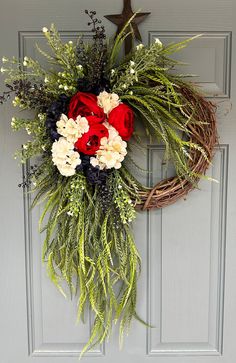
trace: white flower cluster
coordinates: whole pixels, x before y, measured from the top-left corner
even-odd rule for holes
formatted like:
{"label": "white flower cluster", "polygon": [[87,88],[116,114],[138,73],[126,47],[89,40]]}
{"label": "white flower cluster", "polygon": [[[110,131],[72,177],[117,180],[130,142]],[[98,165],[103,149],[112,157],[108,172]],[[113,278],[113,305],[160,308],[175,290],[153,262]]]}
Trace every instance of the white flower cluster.
{"label": "white flower cluster", "polygon": [[124,159],[127,153],[127,144],[119,135],[115,128],[110,125],[106,122],[103,124],[108,128],[109,134],[108,138],[104,136],[101,140],[101,144],[99,149],[96,153],[96,157],[91,157],[90,162],[94,167],[99,166],[101,170],[105,169],[109,169],[113,168],[118,169],[121,167],[121,163]]}
{"label": "white flower cluster", "polygon": [[80,154],[78,152],[74,151],[74,145],[73,143],[68,141],[65,137],[62,137],[58,139],[60,140],[54,142],[52,146],[52,160],[54,164],[55,165],[56,165],[59,171],[62,175],[67,177],[75,174],[75,170],[77,166],[81,164]]}
{"label": "white flower cluster", "polygon": [[120,102],[119,97],[116,93],[109,93],[105,91],[104,91],[100,93],[97,98],[98,100],[98,106],[99,106],[104,109],[104,113],[109,114],[114,108],[118,106]]}
{"label": "white flower cluster", "polygon": [[61,135],[65,137],[69,142],[74,143],[85,133],[89,131],[89,125],[87,119],[84,117],[79,116],[75,119],[77,120],[72,119],[68,119],[67,115],[62,114],[60,120],[56,122],[57,128],[57,132]]}
{"label": "white flower cluster", "polygon": [[89,125],[87,120],[85,117],[77,116],[76,120],[70,119],[64,114],[62,114],[60,120],[56,122],[57,128],[57,132],[63,136],[59,138],[59,140],[54,142],[52,146],[52,161],[57,167],[60,172],[63,176],[71,176],[75,174],[75,170],[77,166],[81,164],[80,154],[74,150],[74,143],[85,133],[89,131]]}

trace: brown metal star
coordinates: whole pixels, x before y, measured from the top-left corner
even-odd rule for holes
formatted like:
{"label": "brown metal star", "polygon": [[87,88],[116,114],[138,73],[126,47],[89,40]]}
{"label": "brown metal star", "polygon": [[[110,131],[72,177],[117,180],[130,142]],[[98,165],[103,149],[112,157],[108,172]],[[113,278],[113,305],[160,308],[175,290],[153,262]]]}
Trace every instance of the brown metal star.
{"label": "brown metal star", "polygon": [[[134,14],[134,13],[131,6],[131,0],[124,0],[124,7],[122,13],[122,14],[109,15],[105,15],[105,19],[106,18],[110,21],[118,26],[116,36],[119,34],[125,25]],[[138,26],[150,13],[151,12],[141,12],[136,14],[135,18],[133,19],[131,23],[133,30],[134,36],[137,40],[142,41],[141,35],[139,31]],[[126,37],[125,42],[125,54],[128,54],[132,49],[133,40],[132,35],[130,35]],[[129,32],[130,30],[131,29],[127,28],[126,32]]]}

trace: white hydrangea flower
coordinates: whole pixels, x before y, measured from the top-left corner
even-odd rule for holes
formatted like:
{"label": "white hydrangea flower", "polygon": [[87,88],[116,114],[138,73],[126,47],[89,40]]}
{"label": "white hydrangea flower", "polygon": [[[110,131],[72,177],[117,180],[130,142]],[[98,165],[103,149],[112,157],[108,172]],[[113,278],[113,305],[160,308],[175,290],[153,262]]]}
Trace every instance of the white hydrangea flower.
{"label": "white hydrangea flower", "polygon": [[120,169],[122,165],[120,164],[122,163],[117,161],[114,167],[116,169]]}
{"label": "white hydrangea flower", "polygon": [[88,132],[89,130],[89,125],[88,121],[85,117],[81,117],[80,115],[76,118],[76,122],[79,126],[80,131],[81,135]]}
{"label": "white hydrangea flower", "polygon": [[102,92],[101,91],[97,98],[98,100],[98,105],[102,108],[103,108],[105,113],[107,114],[113,110],[111,109],[113,109],[118,106],[120,102],[119,97],[116,93],[109,93],[105,91]]}
{"label": "white hydrangea flower", "polygon": [[120,155],[116,152],[111,151],[107,150],[101,150],[100,152],[99,159],[101,163],[105,164],[107,169],[111,169],[111,168],[115,167],[116,164],[118,160],[119,156]]}
{"label": "white hydrangea flower", "polygon": [[58,139],[60,140],[54,142],[52,146],[52,160],[54,164],[55,165],[56,165],[59,171],[62,175],[67,177],[75,174],[75,170],[77,166],[81,164],[80,154],[78,152],[74,151],[74,144],[70,142],[69,142],[66,138],[62,137]]}
{"label": "white hydrangea flower", "polygon": [[72,176],[75,174],[75,169],[68,164],[64,164],[66,165],[58,166],[57,166],[60,173],[62,175],[67,177]]}
{"label": "white hydrangea flower", "polygon": [[108,138],[104,136],[100,141],[100,148],[96,153],[96,157],[90,158],[90,162],[94,167],[98,166],[102,169],[110,169],[112,168],[119,169],[124,158],[127,154],[127,144],[118,134],[117,130],[105,121],[104,125],[108,128],[109,134]]}
{"label": "white hydrangea flower", "polygon": [[102,162],[97,159],[97,157],[91,157],[90,160],[91,165],[94,167],[100,166],[98,167],[102,170],[105,169],[106,165],[102,163]]}
{"label": "white hydrangea flower", "polygon": [[81,164],[81,161],[79,153],[75,151],[72,151],[74,152],[70,155],[69,160],[71,167],[75,169],[77,166]]}
{"label": "white hydrangea flower", "polygon": [[95,167],[99,166],[99,162],[97,158],[95,157],[91,157],[90,160],[90,164],[94,167]]}
{"label": "white hydrangea flower", "polygon": [[117,130],[111,125],[106,121],[102,124],[108,129],[109,135],[109,140],[113,139],[117,136],[119,136],[119,134]]}
{"label": "white hydrangea flower", "polygon": [[62,137],[58,139],[60,140],[54,142],[52,146],[52,152],[53,156],[64,159],[66,155],[70,155],[71,151],[72,149],[73,151],[74,146],[73,144],[66,140],[66,138]]}
{"label": "white hydrangea flower", "polygon": [[56,122],[57,128],[57,132],[61,135],[65,137],[69,142],[74,143],[85,133],[89,131],[89,125],[87,119],[84,117],[79,116],[75,119],[77,120],[72,119],[68,119],[67,115],[62,114],[60,120]]}
{"label": "white hydrangea flower", "polygon": [[[118,152],[121,156],[120,161],[123,161],[125,156],[127,155],[127,143],[125,141],[124,142],[120,136],[117,136],[109,142],[114,151]],[[121,159],[122,157],[122,160]]]}

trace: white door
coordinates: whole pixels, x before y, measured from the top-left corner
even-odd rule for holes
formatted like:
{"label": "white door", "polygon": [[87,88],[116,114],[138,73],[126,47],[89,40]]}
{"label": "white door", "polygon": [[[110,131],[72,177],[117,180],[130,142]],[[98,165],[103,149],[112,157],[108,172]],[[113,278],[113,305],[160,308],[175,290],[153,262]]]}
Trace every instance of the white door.
{"label": "white door", "polygon": [[[150,361],[162,363],[232,363],[236,361],[235,337],[236,323],[236,192],[236,87],[234,82],[236,75],[235,43],[236,27],[236,2],[232,0],[133,0],[133,10],[151,11],[151,15],[140,26],[143,42],[147,43],[158,37],[165,43],[178,40],[200,32],[204,34],[178,56],[191,65],[184,67],[184,72],[198,74],[197,81],[218,105],[218,123],[220,138],[220,147],[216,149],[214,164],[209,171],[209,175],[218,180],[220,184],[203,181],[200,185],[200,190],[193,191],[187,198],[165,209],[139,215],[135,226],[136,242],[141,253],[143,265],[142,276],[139,283],[138,310],[140,315],[155,327],[148,329],[135,321],[121,351],[118,345],[118,333],[116,329],[110,341],[89,353],[82,359],[86,362],[116,363],[121,362],[144,363]],[[40,210],[29,211],[29,197],[23,200],[22,191],[18,186],[22,179],[22,171],[18,161],[13,158],[14,150],[26,141],[27,135],[12,133],[9,123],[14,112],[10,104],[1,106],[0,117],[0,257],[0,363],[75,363],[83,346],[89,337],[90,327],[89,317],[85,325],[76,325],[76,301],[65,300],[50,282],[41,263],[41,239],[36,226]],[[113,1],[103,0],[56,0],[0,0],[0,56],[11,56],[19,52],[19,56],[37,56],[33,47],[34,42],[41,44],[43,40],[41,28],[54,22],[66,39],[75,37],[82,32],[89,38],[86,18],[83,14],[84,9],[96,10],[99,16],[120,13],[122,9],[122,0]],[[156,171],[161,150],[157,147],[150,148],[148,167]],[[108,35],[114,34],[115,26],[105,19]]]}

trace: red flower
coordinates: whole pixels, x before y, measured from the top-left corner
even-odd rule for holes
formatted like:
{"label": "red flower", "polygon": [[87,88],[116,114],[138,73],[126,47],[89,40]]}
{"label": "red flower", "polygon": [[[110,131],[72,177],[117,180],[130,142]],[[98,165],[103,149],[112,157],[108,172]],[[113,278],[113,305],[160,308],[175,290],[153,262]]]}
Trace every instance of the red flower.
{"label": "red flower", "polygon": [[97,101],[97,96],[93,94],[90,93],[78,92],[71,99],[69,105],[68,114],[68,118],[72,118],[75,120],[79,114],[83,117],[86,117],[90,125],[91,125],[104,122],[105,116],[103,109],[98,106]]}
{"label": "red flower", "polygon": [[111,111],[109,115],[108,122],[117,130],[120,135],[124,140],[128,141],[132,135],[134,130],[134,114],[131,108],[125,104],[120,104]]}
{"label": "red flower", "polygon": [[106,137],[109,135],[108,130],[103,124],[92,124],[94,125],[90,125],[89,131],[87,133],[83,134],[81,138],[79,138],[75,144],[75,147],[78,151],[83,153],[87,155],[94,155],[97,150],[98,150],[100,146],[100,142],[101,138]]}

